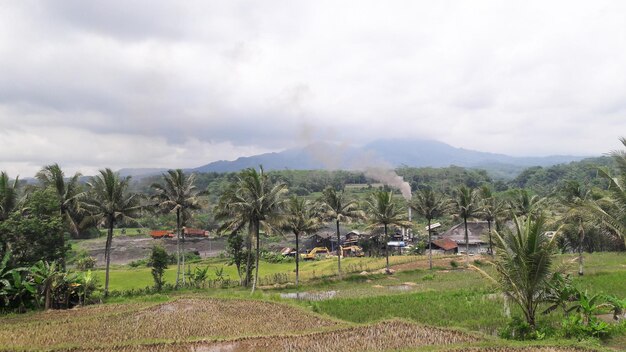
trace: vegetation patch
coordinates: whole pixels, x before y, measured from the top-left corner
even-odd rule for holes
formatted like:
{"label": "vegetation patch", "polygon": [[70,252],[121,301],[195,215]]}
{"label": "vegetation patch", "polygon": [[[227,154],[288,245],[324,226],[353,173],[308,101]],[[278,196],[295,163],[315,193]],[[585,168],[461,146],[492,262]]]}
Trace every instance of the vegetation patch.
{"label": "vegetation patch", "polygon": [[427,327],[399,321],[390,321],[368,326],[362,326],[294,336],[273,336],[237,339],[238,340],[215,342],[200,342],[177,344],[164,344],[118,347],[115,351],[279,351],[354,351],[377,350],[395,350],[405,348],[413,348],[423,346],[466,344],[481,341],[477,337],[459,331]]}
{"label": "vegetation patch", "polygon": [[296,307],[262,301],[182,298],[174,301],[158,304],[133,303],[122,305],[107,305],[63,311],[33,314],[15,319],[7,318],[0,319],[0,346],[9,349],[80,348],[96,347],[106,349],[115,344],[136,344],[147,341],[161,341],[168,342],[198,339],[236,338],[245,336],[274,335],[288,333],[303,333],[340,327],[340,323],[318,317]]}

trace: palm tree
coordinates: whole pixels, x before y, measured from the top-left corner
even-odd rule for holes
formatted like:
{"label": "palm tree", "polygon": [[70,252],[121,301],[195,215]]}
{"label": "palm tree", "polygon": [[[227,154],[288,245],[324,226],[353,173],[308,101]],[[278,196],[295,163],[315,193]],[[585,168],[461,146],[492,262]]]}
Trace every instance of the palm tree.
{"label": "palm tree", "polygon": [[0,174],[0,221],[6,220],[11,212],[17,207],[18,203],[17,193],[17,189],[19,185],[19,176],[15,178],[14,182],[10,182],[9,176],[6,172],[2,171]]}
{"label": "palm tree", "polygon": [[518,217],[527,216],[537,216],[541,214],[542,209],[541,205],[546,202],[547,198],[534,195],[531,196],[529,192],[525,189],[518,189],[514,191],[514,196],[513,200],[509,204],[512,212]]}
{"label": "palm tree", "polygon": [[181,228],[186,225],[187,221],[191,218],[191,211],[201,209],[199,198],[207,192],[201,191],[197,191],[195,185],[196,175],[192,174],[187,177],[181,169],[167,171],[163,176],[164,184],[156,183],[152,184],[151,188],[155,190],[156,194],[151,198],[157,202],[156,207],[163,213],[176,212],[177,240],[177,267],[176,286],[178,287],[180,282],[181,264],[181,251],[182,253],[182,272],[183,277],[182,281],[185,285],[184,242],[184,236],[181,232]]}
{"label": "palm tree", "polygon": [[80,205],[78,201],[82,193],[80,189],[79,179],[82,174],[76,173],[70,178],[66,182],[64,173],[57,163],[43,167],[36,175],[36,177],[44,187],[52,187],[56,192],[58,199],[61,217],[67,222],[70,230],[75,236],[79,236],[79,226],[73,215],[79,211]]}
{"label": "palm tree", "polygon": [[432,235],[431,224],[432,220],[444,216],[450,209],[450,200],[443,194],[437,194],[430,188],[420,188],[414,195],[410,204],[411,208],[419,215],[425,218],[428,223],[429,259],[429,268],[432,269]]}
{"label": "palm tree", "polygon": [[405,219],[405,215],[403,209],[393,200],[393,192],[387,192],[383,190],[376,190],[369,198],[366,203],[367,212],[372,227],[378,227],[382,226],[384,230],[384,234],[386,263],[386,272],[390,274],[388,243],[388,228],[390,225],[394,225],[402,227],[411,227],[411,222]]}
{"label": "palm tree", "polygon": [[464,186],[460,186],[457,190],[454,201],[455,215],[463,219],[464,224],[466,248],[466,264],[469,264],[469,241],[468,234],[467,219],[474,217],[479,213],[480,205],[477,190]]}
{"label": "palm tree", "polygon": [[115,173],[111,169],[107,168],[99,171],[99,175],[92,177],[87,184],[88,188],[88,192],[84,198],[84,206],[89,213],[91,218],[99,223],[103,223],[107,226],[108,230],[105,248],[106,271],[105,278],[105,296],[108,295],[110,259],[113,234],[113,229],[116,224],[122,221],[136,221],[136,216],[139,215],[142,208],[139,195],[127,192],[130,180],[130,177],[120,178],[119,174]]}
{"label": "palm tree", "polygon": [[479,189],[480,203],[480,210],[478,214],[483,220],[487,221],[488,226],[489,246],[489,253],[493,256],[492,223],[497,222],[506,213],[505,203],[501,200],[495,197],[489,187],[485,185]]}
{"label": "palm tree", "polygon": [[591,209],[597,207],[593,199],[593,195],[589,190],[585,190],[577,181],[568,181],[562,189],[561,200],[566,209],[564,213],[559,220],[563,225],[563,232],[577,233],[578,237],[578,260],[579,264],[578,275],[582,276],[584,274],[583,267],[583,248],[586,232],[592,231],[595,227],[597,218]]}
{"label": "palm tree", "polygon": [[[605,225],[614,233],[623,239],[626,245],[626,150],[613,150],[610,154],[614,161],[618,172],[617,177],[612,177],[608,171],[602,168],[598,170],[599,174],[609,182],[609,197],[601,202],[605,206],[601,206],[594,207],[593,211],[600,217]],[[626,138],[621,137],[620,141],[626,148]]]}
{"label": "palm tree", "polygon": [[324,218],[334,221],[336,225],[337,245],[338,267],[338,275],[341,280],[341,253],[340,228],[340,222],[350,222],[357,219],[361,219],[365,218],[364,213],[358,209],[358,205],[356,201],[347,199],[343,190],[340,192],[331,187],[327,187],[323,192],[319,201],[322,208]]}
{"label": "palm tree", "polygon": [[245,169],[238,174],[233,184],[222,194],[216,207],[216,220],[227,220],[221,227],[221,231],[237,231],[246,226],[248,227],[248,258],[246,270],[247,274],[251,265],[251,249],[252,237],[256,237],[256,258],[255,273],[252,290],[254,294],[258,279],[260,251],[260,227],[263,226],[270,231],[275,224],[279,223],[280,212],[284,204],[284,194],[288,191],[285,183],[272,184],[268,176],[261,167],[259,172],[252,168]]}
{"label": "palm tree", "polygon": [[534,329],[536,325],[535,316],[539,305],[543,300],[544,294],[549,287],[549,279],[552,275],[551,268],[556,250],[556,235],[551,237],[547,236],[544,227],[545,222],[543,217],[536,218],[528,217],[520,219],[515,216],[514,221],[515,227],[513,232],[508,231],[501,234],[497,231],[494,232],[495,244],[497,248],[495,266],[499,275],[496,281],[500,284],[505,296],[513,300],[522,310],[527,323]]}
{"label": "palm tree", "polygon": [[296,265],[296,286],[299,286],[299,261],[300,257],[299,246],[299,236],[303,234],[310,234],[316,232],[321,226],[321,222],[319,218],[315,204],[303,198],[300,198],[294,195],[289,200],[286,206],[282,227],[286,230],[291,232],[295,235]]}

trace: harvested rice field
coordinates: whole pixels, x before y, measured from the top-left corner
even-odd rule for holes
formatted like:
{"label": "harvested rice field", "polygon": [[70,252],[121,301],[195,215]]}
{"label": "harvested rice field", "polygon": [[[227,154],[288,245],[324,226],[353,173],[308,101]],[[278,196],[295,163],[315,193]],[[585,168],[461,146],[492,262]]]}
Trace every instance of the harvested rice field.
{"label": "harvested rice field", "polygon": [[466,351],[471,345],[475,351],[525,351],[558,352],[583,351],[583,349],[546,347],[478,347],[495,341],[480,334],[423,325],[399,320],[383,321],[366,325],[359,325],[316,314],[299,307],[286,304],[256,300],[183,297],[171,301],[156,303],[144,302],[100,305],[64,311],[52,311],[0,318],[0,350],[95,351],[331,351],[368,351],[401,350]]}

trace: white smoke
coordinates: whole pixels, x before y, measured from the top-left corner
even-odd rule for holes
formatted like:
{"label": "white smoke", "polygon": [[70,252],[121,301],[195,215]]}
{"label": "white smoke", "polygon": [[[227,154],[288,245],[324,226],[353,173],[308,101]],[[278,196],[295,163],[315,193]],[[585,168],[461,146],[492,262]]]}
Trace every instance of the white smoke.
{"label": "white smoke", "polygon": [[[395,172],[392,166],[378,155],[368,151],[364,151],[352,156],[349,165],[349,169],[356,170],[362,170],[366,177],[373,179],[390,187],[399,190],[406,200],[410,200],[412,196],[410,184]],[[300,137],[303,142],[304,140],[306,149],[314,159],[322,163],[327,169],[334,170],[341,168],[343,161],[345,161],[345,152],[348,147],[346,143],[341,143],[336,145],[325,142],[319,142],[314,140],[315,127],[305,123],[301,125]]]}
{"label": "white smoke", "polygon": [[399,190],[404,198],[409,201],[412,197],[410,184],[407,182],[392,169],[387,168],[373,167],[366,167],[364,171],[365,171],[365,176],[376,180],[388,186]]}

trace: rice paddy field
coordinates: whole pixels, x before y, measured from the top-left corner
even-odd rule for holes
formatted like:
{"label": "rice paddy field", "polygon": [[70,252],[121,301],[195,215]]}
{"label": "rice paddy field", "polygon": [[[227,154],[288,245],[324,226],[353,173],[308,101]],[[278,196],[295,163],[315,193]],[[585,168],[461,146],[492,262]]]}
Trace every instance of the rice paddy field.
{"label": "rice paddy field", "polygon": [[[500,294],[475,271],[454,267],[449,263],[456,257],[439,257],[435,260],[436,270],[426,270],[426,257],[392,257],[396,274],[388,276],[377,272],[385,264],[374,259],[353,259],[352,265],[358,266],[359,260],[366,269],[354,272],[340,281],[332,278],[334,261],[311,262],[303,285],[297,290],[289,285],[267,285],[253,295],[240,288],[217,288],[109,299],[106,303],[63,311],[34,312],[0,317],[0,350],[7,351],[325,351],[565,351],[626,351],[626,338],[619,336],[605,342],[556,339],[529,342],[501,340],[497,333],[507,322]],[[626,254],[603,253],[586,256],[586,275],[576,279],[576,284],[593,292],[626,296]],[[141,270],[117,267],[111,283],[140,277]],[[290,263],[273,266],[262,262],[263,275],[289,270]],[[539,317],[547,325],[561,318],[557,315]],[[561,256],[560,261],[566,266],[572,261],[573,256]],[[294,292],[299,292],[305,299],[291,299]]]}

